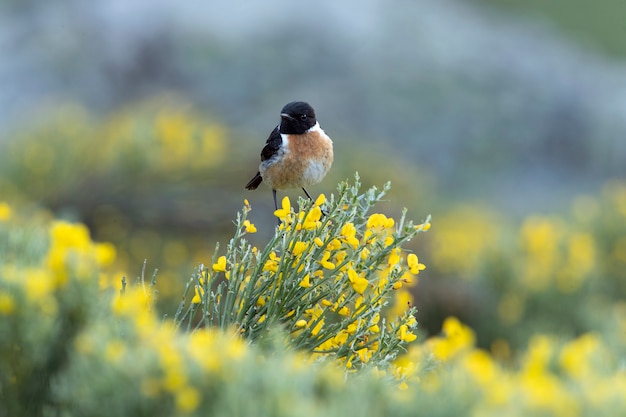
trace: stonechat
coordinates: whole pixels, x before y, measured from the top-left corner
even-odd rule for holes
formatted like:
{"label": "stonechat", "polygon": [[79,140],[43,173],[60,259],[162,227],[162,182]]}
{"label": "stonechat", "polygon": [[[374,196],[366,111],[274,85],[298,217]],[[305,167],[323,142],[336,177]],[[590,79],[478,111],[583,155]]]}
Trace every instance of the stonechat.
{"label": "stonechat", "polygon": [[280,114],[281,119],[279,124],[270,134],[261,153],[261,161],[258,172],[244,188],[254,191],[264,180],[272,189],[275,208],[278,209],[276,194],[277,190],[284,190],[294,188],[302,188],[307,197],[312,200],[312,198],[304,187],[318,183],[323,179],[329,170],[333,161],[333,143],[319,125],[313,108],[307,102],[290,102],[284,106]]}

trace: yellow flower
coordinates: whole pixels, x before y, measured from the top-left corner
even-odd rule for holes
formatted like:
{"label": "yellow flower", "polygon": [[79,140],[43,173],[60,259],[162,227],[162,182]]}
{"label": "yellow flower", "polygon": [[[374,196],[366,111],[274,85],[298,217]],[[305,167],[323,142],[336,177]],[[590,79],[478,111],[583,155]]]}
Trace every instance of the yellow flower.
{"label": "yellow flower", "polygon": [[372,229],[376,229],[380,230],[393,227],[395,223],[393,218],[388,218],[383,214],[377,213],[373,213],[368,219],[366,224],[367,228]]}
{"label": "yellow flower", "polygon": [[413,274],[417,275],[421,271],[425,269],[427,267],[423,264],[419,263],[418,257],[414,254],[412,253],[407,256],[407,261],[409,269]]}
{"label": "yellow flower", "polygon": [[225,272],[226,270],[226,257],[224,256],[220,256],[217,261],[217,263],[214,263],[212,267],[213,271],[218,272]]}
{"label": "yellow flower", "polygon": [[314,205],[316,206],[320,206],[324,204],[326,200],[326,198],[324,194],[320,194],[316,200],[315,201]]}
{"label": "yellow flower", "polygon": [[318,237],[317,236],[314,240],[314,242],[318,247],[322,247],[324,244],[322,240]]}
{"label": "yellow flower", "polygon": [[341,246],[341,241],[335,238],[328,243],[328,244],[326,248],[329,251],[331,251],[339,249]]}
{"label": "yellow flower", "polygon": [[180,411],[184,413],[189,413],[193,411],[197,408],[200,403],[201,397],[199,391],[192,387],[186,386],[176,392],[176,408]]}
{"label": "yellow flower", "polygon": [[321,209],[317,206],[314,206],[308,213],[304,219],[301,227],[306,230],[312,230],[320,226],[321,224],[320,220],[322,215]]}
{"label": "yellow flower", "polygon": [[294,246],[292,250],[293,255],[297,257],[301,255],[308,247],[309,245],[305,242],[304,242],[299,241],[294,244]]}
{"label": "yellow flower", "polygon": [[321,319],[315,326],[311,331],[312,336],[316,336],[321,330],[324,324],[324,319]]}
{"label": "yellow flower", "polygon": [[320,263],[321,266],[327,269],[335,269],[335,264],[328,261],[329,257],[330,257],[330,253],[329,251],[325,251],[322,258],[319,263]]}
{"label": "yellow flower", "polygon": [[116,249],[112,244],[108,243],[100,243],[95,245],[96,259],[99,265],[103,266],[107,266],[112,264],[115,259],[116,255]]}
{"label": "yellow flower", "polygon": [[346,343],[349,336],[348,332],[345,331],[345,330],[341,330],[333,337],[332,341],[336,348],[337,347],[344,345]]}
{"label": "yellow flower", "polygon": [[282,208],[275,211],[274,214],[277,217],[282,220],[288,218],[291,213],[291,207],[289,197],[285,196],[282,201],[281,208],[282,206]]}
{"label": "yellow flower", "polygon": [[256,233],[257,231],[257,229],[254,224],[252,224],[249,220],[245,220],[243,223],[243,227],[244,227],[246,233]]}
{"label": "yellow flower", "polygon": [[371,358],[371,352],[367,349],[369,348],[363,348],[356,351],[357,354],[362,363],[368,363],[370,358]]}
{"label": "yellow flower", "polygon": [[399,332],[399,339],[407,343],[416,340],[417,336],[408,330],[408,326],[406,324],[402,324],[400,327]]}
{"label": "yellow flower", "polygon": [[303,288],[307,288],[311,287],[310,278],[310,274],[307,273],[301,281],[300,280],[299,286]]}
{"label": "yellow flower", "polygon": [[4,202],[0,202],[0,222],[9,220],[12,216],[12,210],[10,206],[6,203]]}
{"label": "yellow flower", "polygon": [[307,324],[306,320],[302,319],[301,319],[297,321],[296,320],[295,327],[300,328],[302,328],[306,326]]}
{"label": "yellow flower", "polygon": [[0,314],[5,315],[10,315],[15,309],[15,301],[12,295],[7,293],[2,292],[1,294],[0,292]]}
{"label": "yellow flower", "polygon": [[447,317],[443,324],[443,333],[445,337],[437,337],[429,339],[429,343],[436,358],[445,361],[455,356],[460,352],[469,350],[475,345],[475,335],[472,329],[464,325],[456,317]]}
{"label": "yellow flower", "polygon": [[269,255],[270,260],[269,258],[265,263],[262,271],[266,271],[277,272],[280,260],[280,258],[276,256],[275,252],[271,252]]}
{"label": "yellow flower", "polygon": [[351,284],[355,292],[359,294],[363,294],[369,284],[368,280],[358,274],[351,267],[348,271],[348,277]]}
{"label": "yellow flower", "polygon": [[481,384],[483,387],[488,388],[489,384],[497,380],[498,376],[496,364],[490,355],[486,352],[484,350],[476,349],[464,356],[462,364],[477,383]]}
{"label": "yellow flower", "polygon": [[591,333],[587,333],[568,343],[563,347],[559,358],[559,362],[562,369],[573,378],[581,380],[593,375],[593,363],[592,358],[594,353],[600,353],[603,357],[608,354],[602,350],[601,339],[595,334]]}
{"label": "yellow flower", "polygon": [[193,298],[192,297],[192,302],[193,304],[197,304],[201,302],[202,301],[202,297],[204,294],[204,290],[203,288],[196,285],[195,288],[195,294]]}
{"label": "yellow flower", "polygon": [[344,316],[349,316],[350,314],[350,310],[347,306],[343,306],[343,307],[339,309],[338,314]]}
{"label": "yellow flower", "polygon": [[356,237],[356,228],[352,222],[347,222],[342,228],[340,233],[343,241],[347,243],[356,249],[359,245],[359,241]]}
{"label": "yellow flower", "polygon": [[397,248],[393,250],[390,254],[387,262],[390,267],[392,267],[400,263],[400,259],[401,249]]}
{"label": "yellow flower", "polygon": [[431,225],[430,221],[425,223],[419,224],[414,226],[414,229],[422,231],[427,231],[430,229]]}

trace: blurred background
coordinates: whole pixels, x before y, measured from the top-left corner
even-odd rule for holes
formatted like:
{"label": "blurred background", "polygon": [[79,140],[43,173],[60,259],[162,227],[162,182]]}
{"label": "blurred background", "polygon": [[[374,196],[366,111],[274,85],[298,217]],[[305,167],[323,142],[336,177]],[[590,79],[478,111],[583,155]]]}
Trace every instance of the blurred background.
{"label": "blurred background", "polygon": [[119,269],[138,276],[145,258],[150,272],[157,267],[163,312],[171,312],[195,264],[210,261],[217,240],[225,244],[234,229],[232,221],[246,197],[254,208],[250,218],[260,230],[250,240],[262,246],[274,229],[272,196],[267,186],[251,193],[242,188],[257,170],[260,150],[286,102],[303,99],[314,106],[322,126],[334,139],[336,161],[327,180],[309,191],[330,194],[340,180],[351,179],[358,170],[365,187],[393,182],[388,204],[378,209],[396,217],[405,206],[418,223],[431,213],[433,229],[410,244],[427,268],[413,294],[423,330],[436,333],[444,316],[454,314],[477,330],[479,344],[502,355],[524,344],[531,333],[542,330],[570,336],[606,326],[609,318],[626,312],[626,279],[626,163],[626,3],[613,0],[531,0],[371,0],[305,3],[277,0],[242,3],[150,0],[93,2],[77,0],[54,1],[6,0],[0,6],[0,199],[41,205],[60,217],[85,222],[96,240],[113,242],[118,249]]}

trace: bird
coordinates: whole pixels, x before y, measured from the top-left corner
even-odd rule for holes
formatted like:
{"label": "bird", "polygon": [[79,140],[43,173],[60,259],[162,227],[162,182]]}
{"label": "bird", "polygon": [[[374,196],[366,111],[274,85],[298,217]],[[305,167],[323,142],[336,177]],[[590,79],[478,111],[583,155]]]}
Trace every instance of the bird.
{"label": "bird", "polygon": [[309,199],[313,200],[305,187],[321,182],[330,169],[334,158],[333,147],[333,142],[320,126],[314,110],[309,103],[301,101],[294,101],[285,105],[280,112],[280,122],[271,132],[261,152],[261,161],[257,173],[244,188],[254,190],[264,181],[271,187],[276,211],[278,209],[276,191],[297,188],[301,188]]}

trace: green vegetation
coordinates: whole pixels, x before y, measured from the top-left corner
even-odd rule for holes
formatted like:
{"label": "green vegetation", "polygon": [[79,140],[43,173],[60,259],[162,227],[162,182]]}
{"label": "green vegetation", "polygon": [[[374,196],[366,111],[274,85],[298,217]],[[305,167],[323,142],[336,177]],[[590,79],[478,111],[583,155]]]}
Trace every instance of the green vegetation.
{"label": "green vegetation", "polygon": [[[222,227],[218,212],[200,210],[207,221],[202,227],[185,227],[188,211],[179,216],[162,216],[166,199],[185,207],[180,187],[214,191],[203,199],[217,199],[227,211],[230,193],[218,194],[214,179],[229,170],[224,126],[202,121],[178,101],[153,106],[149,102],[97,121],[74,107],[61,108],[59,117],[33,125],[6,142],[0,154],[0,400],[0,415],[164,415],[426,415],[485,415],[609,416],[626,414],[626,279],[626,183],[615,180],[598,192],[577,197],[567,212],[526,216],[521,222],[483,205],[466,203],[432,208],[433,220],[418,211],[419,225],[410,221],[417,211],[396,209],[389,187],[376,188],[341,182],[336,193],[321,194],[314,203],[300,199],[296,208],[286,196],[270,222],[259,221],[261,209],[245,200],[241,210],[233,209]],[[428,200],[429,194],[398,175],[397,182],[404,198]],[[147,257],[149,266],[160,269],[155,275],[142,262]],[[380,177],[382,167],[368,173]],[[60,218],[80,218],[85,224]]]}

